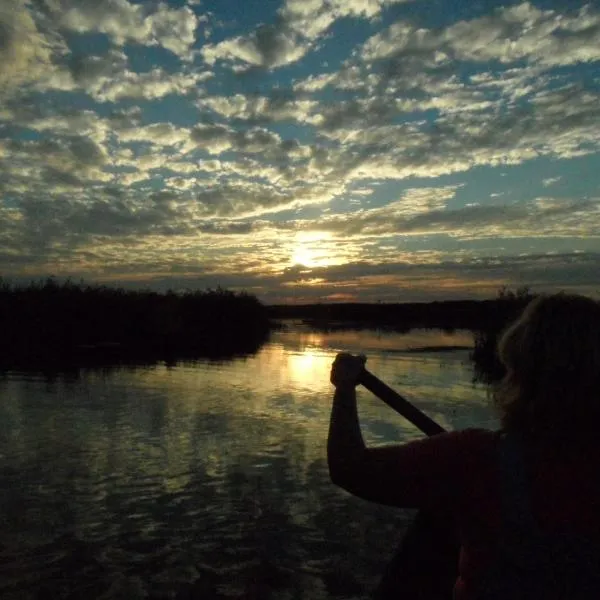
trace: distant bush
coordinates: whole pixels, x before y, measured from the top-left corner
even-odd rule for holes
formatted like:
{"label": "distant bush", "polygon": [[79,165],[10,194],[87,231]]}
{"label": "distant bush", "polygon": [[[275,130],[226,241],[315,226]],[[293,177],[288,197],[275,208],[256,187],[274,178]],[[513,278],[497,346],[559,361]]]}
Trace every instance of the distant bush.
{"label": "distant bush", "polygon": [[256,351],[269,335],[270,323],[266,309],[255,297],[246,293],[237,293],[220,288],[215,290],[160,293],[148,290],[131,291],[100,285],[90,285],[68,281],[61,283],[50,279],[25,286],[14,286],[0,280],[0,365],[66,360],[83,362],[96,358],[162,360],[196,356],[222,357]]}
{"label": "distant bush", "polygon": [[503,332],[522,312],[527,305],[535,296],[531,294],[528,287],[522,287],[513,292],[506,287],[501,287],[498,293],[495,309],[489,316],[485,326],[474,330],[474,348],[470,356],[474,366],[475,381],[489,384],[501,380],[505,373],[505,369],[498,359],[497,352],[497,344]]}

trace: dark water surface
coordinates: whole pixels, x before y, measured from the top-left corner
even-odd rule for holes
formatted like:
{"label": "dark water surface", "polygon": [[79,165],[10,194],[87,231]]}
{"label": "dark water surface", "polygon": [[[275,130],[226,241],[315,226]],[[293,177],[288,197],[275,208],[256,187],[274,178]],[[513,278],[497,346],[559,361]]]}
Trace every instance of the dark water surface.
{"label": "dark water surface", "polygon": [[[279,599],[364,598],[370,593],[412,513],[363,502],[332,486],[327,475],[325,445],[332,391],[328,378],[331,361],[338,350],[367,352],[370,370],[413,400],[448,429],[494,424],[483,387],[472,386],[468,351],[411,351],[406,349],[472,343],[469,333],[413,332],[407,335],[345,332],[322,334],[294,329],[280,332],[254,357],[221,363],[198,363],[105,372],[84,372],[77,378],[52,380],[13,372],[0,379],[0,596],[5,600],[39,598],[275,598]],[[358,394],[366,442],[376,444],[408,440],[420,434],[365,390]]]}

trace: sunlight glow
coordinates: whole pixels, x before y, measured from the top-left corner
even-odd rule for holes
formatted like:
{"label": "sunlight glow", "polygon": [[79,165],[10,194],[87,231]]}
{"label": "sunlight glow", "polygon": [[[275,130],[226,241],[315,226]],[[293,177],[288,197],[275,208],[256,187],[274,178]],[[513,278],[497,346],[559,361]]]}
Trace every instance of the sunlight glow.
{"label": "sunlight glow", "polygon": [[331,256],[331,233],[323,232],[305,231],[307,232],[300,232],[296,235],[290,261],[292,265],[299,265],[309,268],[327,266],[336,263],[335,259]]}
{"label": "sunlight glow", "polygon": [[288,366],[289,378],[295,385],[314,386],[316,382],[328,381],[328,376],[331,360],[331,358],[325,354],[320,354],[310,350],[304,350],[303,352],[297,353],[290,353],[288,359]]}
{"label": "sunlight glow", "polygon": [[291,260],[294,265],[301,265],[307,267],[312,267],[317,266],[317,256],[315,251],[305,246],[298,246],[295,250],[292,256]]}

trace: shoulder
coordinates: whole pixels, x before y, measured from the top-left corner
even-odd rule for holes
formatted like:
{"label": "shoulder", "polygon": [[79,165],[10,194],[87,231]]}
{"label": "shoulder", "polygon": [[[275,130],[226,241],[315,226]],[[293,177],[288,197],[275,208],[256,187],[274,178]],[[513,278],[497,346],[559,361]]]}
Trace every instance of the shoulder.
{"label": "shoulder", "polygon": [[440,458],[441,462],[451,467],[455,477],[465,481],[488,476],[495,468],[497,443],[501,436],[501,432],[477,428],[470,428],[446,433],[427,439],[431,446],[430,453]]}
{"label": "shoulder", "polygon": [[443,433],[413,441],[397,447],[393,452],[407,460],[412,460],[428,464],[441,471],[448,471],[455,474],[462,473],[463,476],[489,468],[494,459],[496,444],[500,433],[490,430],[475,428]]}
{"label": "shoulder", "polygon": [[449,451],[453,454],[454,474],[456,496],[455,505],[464,517],[470,519],[476,515],[479,520],[482,514],[497,514],[496,503],[499,495],[497,461],[497,447],[502,435],[502,431],[497,431],[475,428],[471,428],[449,433],[445,442],[447,450],[441,449],[440,452]]}
{"label": "shoulder", "polygon": [[470,428],[459,431],[453,432],[459,440],[457,443],[467,446],[476,447],[483,449],[493,449],[502,435],[501,431],[492,430],[480,428]]}
{"label": "shoulder", "polygon": [[466,428],[466,429],[447,432],[445,435],[451,438],[458,440],[463,443],[486,444],[495,444],[497,439],[502,435],[501,431],[479,428]]}
{"label": "shoulder", "polygon": [[469,453],[476,452],[486,452],[493,451],[502,432],[478,428],[469,428],[462,430],[449,432],[441,434],[428,438],[427,443],[459,452],[465,452]]}

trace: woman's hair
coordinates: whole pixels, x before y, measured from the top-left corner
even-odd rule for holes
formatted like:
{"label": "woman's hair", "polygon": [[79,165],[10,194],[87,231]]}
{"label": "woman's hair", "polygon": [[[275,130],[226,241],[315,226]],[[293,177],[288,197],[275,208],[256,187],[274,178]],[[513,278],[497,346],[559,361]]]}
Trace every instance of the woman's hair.
{"label": "woman's hair", "polygon": [[506,375],[494,391],[494,402],[499,411],[503,427],[531,438],[549,441],[572,441],[588,439],[600,429],[600,303],[584,296],[560,293],[559,294],[538,296],[529,303],[521,315],[502,335],[498,344],[498,355],[506,370]]}

